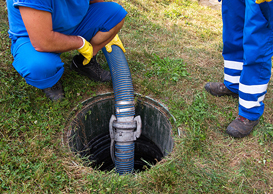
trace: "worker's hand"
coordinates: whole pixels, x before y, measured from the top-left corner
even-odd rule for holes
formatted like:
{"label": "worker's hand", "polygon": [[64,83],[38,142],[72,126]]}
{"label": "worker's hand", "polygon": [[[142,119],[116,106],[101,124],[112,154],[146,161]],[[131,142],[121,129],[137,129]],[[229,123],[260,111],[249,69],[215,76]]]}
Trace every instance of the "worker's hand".
{"label": "worker's hand", "polygon": [[86,40],[82,37],[80,36],[78,36],[82,38],[83,42],[82,48],[81,46],[79,49],[76,50],[81,53],[85,58],[83,62],[83,65],[87,65],[90,61],[93,56],[93,48],[91,44]]}
{"label": "worker's hand", "polygon": [[105,47],[108,53],[111,53],[112,51],[112,45],[116,45],[120,47],[123,51],[124,53],[126,52],[124,47],[117,33],[115,36]]}
{"label": "worker's hand", "polygon": [[259,4],[265,2],[270,2],[272,0],[256,0],[256,4]]}

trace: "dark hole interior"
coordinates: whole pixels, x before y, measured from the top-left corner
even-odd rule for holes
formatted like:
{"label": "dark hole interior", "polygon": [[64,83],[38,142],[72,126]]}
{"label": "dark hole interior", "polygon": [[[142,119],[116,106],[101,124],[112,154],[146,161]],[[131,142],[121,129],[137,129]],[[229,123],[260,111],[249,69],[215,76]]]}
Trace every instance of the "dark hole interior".
{"label": "dark hole interior", "polygon": [[[87,159],[91,167],[98,170],[105,171],[111,171],[115,166],[111,158],[110,151],[110,143],[111,139],[109,134],[101,134],[92,139],[83,149],[80,153],[82,157]],[[142,135],[135,142],[135,147],[134,168],[135,172],[143,171],[149,169],[151,165],[154,165],[162,159],[163,155],[159,148],[150,140]]]}

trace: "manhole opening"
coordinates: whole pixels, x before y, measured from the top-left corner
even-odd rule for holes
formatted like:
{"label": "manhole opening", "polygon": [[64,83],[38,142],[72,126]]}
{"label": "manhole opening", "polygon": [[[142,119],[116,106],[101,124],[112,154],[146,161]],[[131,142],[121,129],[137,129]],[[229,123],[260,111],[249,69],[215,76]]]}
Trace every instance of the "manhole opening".
{"label": "manhole opening", "polygon": [[[114,107],[115,103],[113,94],[104,94],[87,100],[82,103],[83,108],[74,115],[71,115],[73,119],[69,123],[64,135],[64,140],[68,145],[73,153],[78,154],[84,158],[90,166],[98,170],[106,171],[110,171],[114,168],[114,164],[112,161],[110,153],[110,143],[111,141],[109,133],[109,122],[111,117],[114,113]],[[162,160],[163,157],[167,155],[172,151],[174,143],[172,137],[172,126],[170,120],[172,116],[165,107],[152,99],[147,97],[143,97],[139,95],[135,95],[136,99],[135,116],[140,115],[142,122],[142,132],[140,137],[135,142],[135,148],[134,165],[135,173],[149,169],[153,165]]]}
{"label": "manhole opening", "polygon": [[[84,158],[88,159],[89,163],[91,161],[90,166],[96,169],[104,171],[111,171],[115,166],[111,159],[110,150],[110,138],[109,134],[103,134],[96,137],[89,142],[84,149],[80,154]],[[142,136],[136,140],[135,145],[134,168],[136,172],[142,171],[150,168],[151,165],[154,165],[164,157],[160,149],[150,140],[144,136]]]}

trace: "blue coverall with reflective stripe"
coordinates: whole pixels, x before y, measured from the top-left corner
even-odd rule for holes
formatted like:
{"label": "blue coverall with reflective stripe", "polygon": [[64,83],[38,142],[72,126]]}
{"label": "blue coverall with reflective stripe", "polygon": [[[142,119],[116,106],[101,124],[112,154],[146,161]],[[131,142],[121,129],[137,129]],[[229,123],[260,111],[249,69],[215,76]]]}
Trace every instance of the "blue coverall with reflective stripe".
{"label": "blue coverall with reflective stripe", "polygon": [[271,76],[271,59],[273,52],[273,1],[256,4],[254,0],[222,0],[222,7],[223,29],[223,47],[224,69],[224,84],[232,91],[239,94],[239,115],[251,120],[258,120],[264,111],[264,105],[263,101],[266,93],[269,80]]}

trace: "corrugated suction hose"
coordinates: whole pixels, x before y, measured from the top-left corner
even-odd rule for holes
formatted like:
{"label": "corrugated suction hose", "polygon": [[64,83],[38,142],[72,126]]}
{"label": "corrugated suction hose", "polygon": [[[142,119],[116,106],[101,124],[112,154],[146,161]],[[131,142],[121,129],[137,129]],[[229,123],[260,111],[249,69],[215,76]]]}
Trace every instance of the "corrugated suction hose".
{"label": "corrugated suction hose", "polygon": [[112,115],[109,124],[109,130],[111,139],[111,143],[110,150],[112,159],[115,164],[116,172],[121,175],[127,173],[132,173],[134,169],[134,154],[135,146],[134,141],[140,136],[141,132],[141,120],[140,116],[135,117],[134,92],[130,70],[126,59],[123,50],[124,48],[117,35],[113,40],[117,37],[119,42],[120,42],[122,46],[117,46],[115,43],[111,44],[111,52],[105,48],[102,49],[109,66],[112,78],[115,100],[115,115]]}

